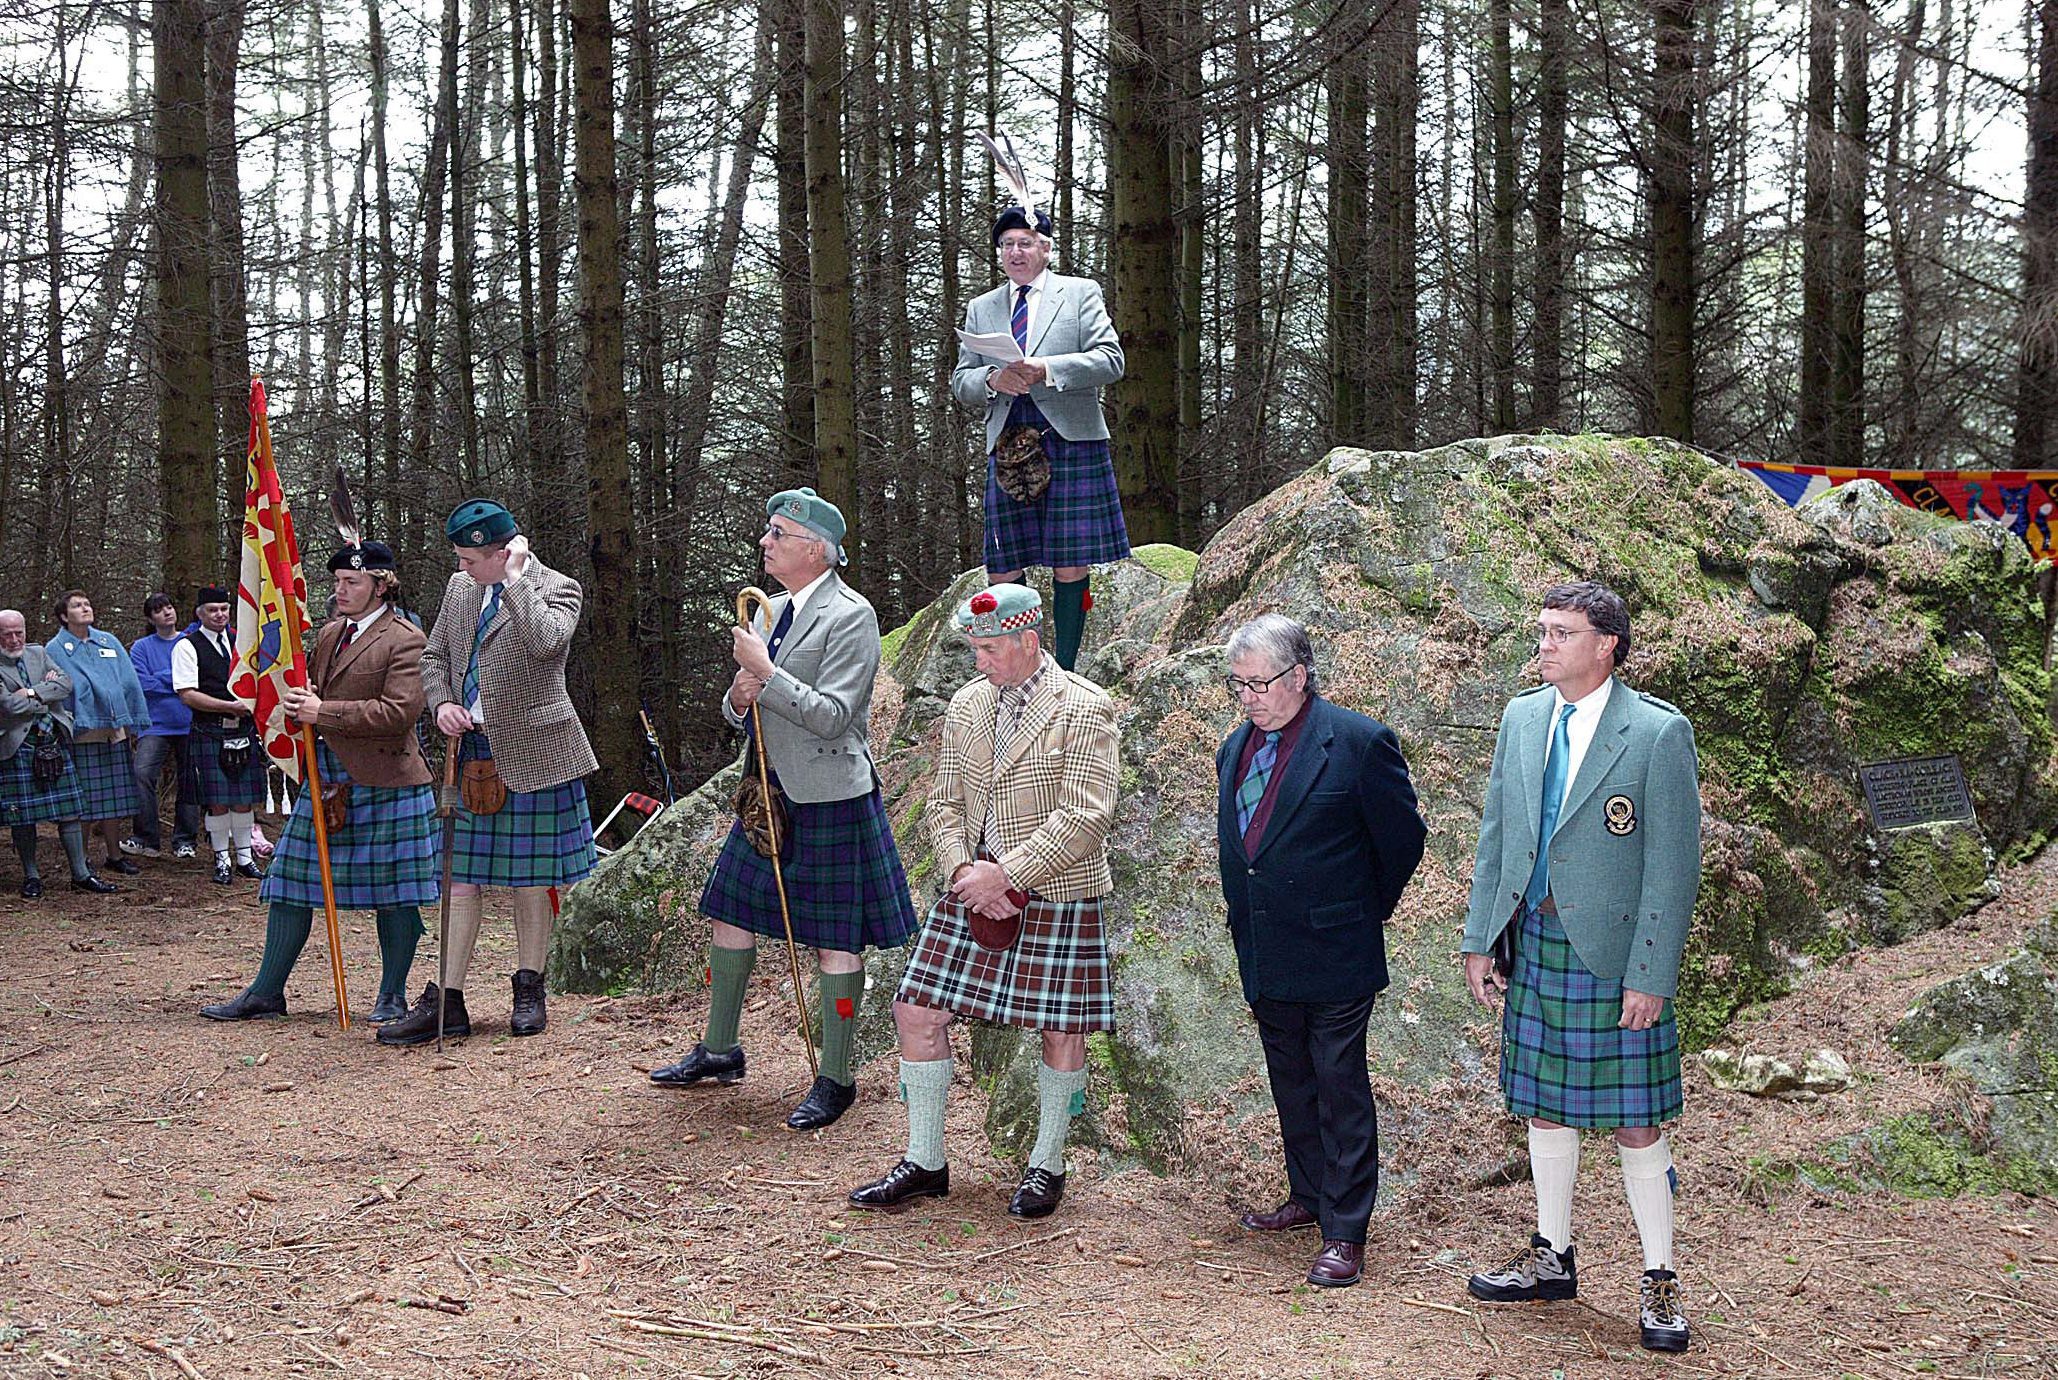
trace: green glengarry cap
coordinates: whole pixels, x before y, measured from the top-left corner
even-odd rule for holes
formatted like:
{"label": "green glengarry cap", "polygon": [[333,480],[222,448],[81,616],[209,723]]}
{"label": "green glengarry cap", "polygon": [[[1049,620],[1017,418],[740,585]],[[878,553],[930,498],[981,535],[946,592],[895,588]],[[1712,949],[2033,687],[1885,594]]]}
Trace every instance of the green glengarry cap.
{"label": "green glengarry cap", "polygon": [[509,510],[497,502],[486,499],[471,499],[460,504],[450,515],[446,523],[446,537],[456,547],[475,548],[506,540],[519,532],[518,524]]}
{"label": "green glengarry cap", "polygon": [[1043,617],[1042,600],[1034,589],[1026,585],[1011,582],[993,586],[979,592],[957,607],[956,616],[957,625],[968,637],[983,638],[1005,636],[1040,627]]}

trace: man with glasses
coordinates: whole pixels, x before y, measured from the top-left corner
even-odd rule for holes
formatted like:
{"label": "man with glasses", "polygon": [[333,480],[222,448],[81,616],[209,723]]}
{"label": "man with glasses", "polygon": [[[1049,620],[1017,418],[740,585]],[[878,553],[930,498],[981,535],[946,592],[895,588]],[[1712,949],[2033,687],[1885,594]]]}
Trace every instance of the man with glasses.
{"label": "man with glasses", "polygon": [[1322,1244],[1305,1277],[1312,1286],[1343,1287],[1358,1283],[1378,1175],[1377,1122],[1366,1062],[1366,1029],[1375,998],[1388,984],[1383,928],[1421,858],[1426,832],[1398,740],[1387,725],[1322,699],[1308,631],[1291,617],[1265,613],[1235,630],[1228,643],[1228,688],[1248,718],[1218,749],[1218,860],[1243,990],[1258,1025],[1285,1150],[1289,1197],[1275,1208],[1243,1215],[1245,1229],[1272,1232],[1318,1226]]}
{"label": "man with glasses", "polygon": [[[1015,356],[1003,359],[962,344],[952,379],[953,393],[964,406],[983,409],[989,468],[986,482],[984,560],[992,583],[1019,581],[1029,565],[1053,567],[1055,636],[1052,646],[1058,667],[1072,670],[1083,635],[1091,564],[1120,560],[1130,553],[1100,393],[1124,375],[1124,354],[1096,282],[1050,272],[1053,227],[1049,215],[1015,205],[1001,212],[991,233],[1007,281],[970,302],[964,328],[969,334],[1013,337]],[[1047,474],[1047,488],[1034,483]]]}
{"label": "man with glasses", "polygon": [[[772,600],[764,633],[738,626],[731,634],[736,670],[721,707],[726,722],[750,735],[755,705],[769,768],[789,807],[788,838],[781,838],[780,874],[751,841],[741,817],[733,825],[699,902],[712,927],[709,967],[712,991],[705,1035],[683,1059],[651,1071],[650,1080],[666,1086],[736,1082],[746,1073],[739,1033],[741,1009],[759,935],[784,938],[788,913],[795,942],[815,949],[819,972],[821,1059],[812,1089],[785,1120],[789,1128],[805,1132],[833,1124],[856,1100],[852,1055],[855,1023],[865,987],[862,950],[900,945],[918,925],[869,748],[869,711],[882,643],[873,606],[837,576],[846,524],[839,509],[808,487],[776,494],[767,503],[768,526],[758,542],[766,573],[786,591]],[[746,735],[745,773],[757,775],[755,752]],[[782,913],[780,879],[788,902]]]}
{"label": "man with glasses", "polygon": [[1570,1211],[1582,1128],[1612,1129],[1644,1259],[1640,1304],[1641,1343],[1653,1350],[1682,1351],[1690,1340],[1673,1261],[1672,1159],[1661,1127],[1683,1108],[1679,1042],[1672,1002],[1700,879],[1700,806],[1693,728],[1674,706],[1625,686],[1614,675],[1631,650],[1630,620],[1623,599],[1599,583],[1581,580],[1548,591],[1536,626],[1540,686],[1516,697],[1504,712],[1492,762],[1462,945],[1468,986],[1482,1005],[1503,994],[1501,1084],[1510,1113],[1526,1118],[1538,1223],[1529,1243],[1497,1269],[1472,1275],[1468,1291],[1486,1300],[1570,1299],[1578,1293]]}

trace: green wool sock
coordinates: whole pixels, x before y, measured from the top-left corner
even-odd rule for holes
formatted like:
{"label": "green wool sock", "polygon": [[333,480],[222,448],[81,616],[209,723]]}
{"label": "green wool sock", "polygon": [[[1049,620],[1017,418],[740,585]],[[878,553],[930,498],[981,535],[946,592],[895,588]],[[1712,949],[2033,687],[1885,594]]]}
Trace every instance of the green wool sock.
{"label": "green wool sock", "polygon": [[1089,1074],[1083,1069],[1065,1072],[1038,1063],[1039,1115],[1037,1136],[1027,1166],[1056,1174],[1065,1173],[1064,1150],[1072,1118],[1084,1111],[1084,1094]]}
{"label": "green wool sock", "polygon": [[821,1038],[820,1073],[845,1087],[853,1084],[852,1055],[856,1018],[863,1000],[865,973],[861,970],[848,973],[822,973],[818,976],[821,999]]}
{"label": "green wool sock", "polygon": [[68,821],[59,825],[60,839],[67,857],[72,879],[80,879],[90,875],[92,871],[87,857],[82,824],[78,821]]}
{"label": "green wool sock", "polygon": [[749,976],[755,964],[756,947],[734,949],[712,945],[708,954],[712,988],[709,1015],[703,1042],[709,1052],[724,1053],[739,1047],[740,1016]]}
{"label": "green wool sock", "polygon": [[12,825],[11,837],[23,869],[24,880],[40,878],[37,861],[38,837],[36,825]]}
{"label": "green wool sock", "polygon": [[380,907],[376,913],[376,925],[382,960],[381,996],[405,996],[409,972],[424,928],[418,905]]}
{"label": "green wool sock", "polygon": [[1074,581],[1053,580],[1055,625],[1054,656],[1059,666],[1068,671],[1073,669],[1083,639],[1087,596],[1090,585],[1090,578]]}
{"label": "green wool sock", "polygon": [[946,1103],[952,1076],[952,1059],[947,1058],[931,1061],[901,1061],[901,1096],[909,1111],[909,1142],[906,1158],[926,1170],[934,1171],[946,1165],[944,1138]]}
{"label": "green wool sock", "polygon": [[259,970],[248,990],[254,996],[273,998],[283,997],[286,981],[308,939],[311,930],[312,912],[308,906],[276,901],[270,904],[267,919],[265,944]]}

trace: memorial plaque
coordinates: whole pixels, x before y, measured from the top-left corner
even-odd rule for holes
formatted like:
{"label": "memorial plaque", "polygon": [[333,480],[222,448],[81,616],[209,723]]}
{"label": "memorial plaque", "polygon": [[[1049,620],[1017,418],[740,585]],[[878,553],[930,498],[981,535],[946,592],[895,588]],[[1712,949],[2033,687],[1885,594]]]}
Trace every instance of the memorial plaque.
{"label": "memorial plaque", "polygon": [[1881,830],[1906,828],[1945,822],[1974,821],[1975,815],[1957,755],[1894,760],[1860,766],[1859,775],[1874,827]]}

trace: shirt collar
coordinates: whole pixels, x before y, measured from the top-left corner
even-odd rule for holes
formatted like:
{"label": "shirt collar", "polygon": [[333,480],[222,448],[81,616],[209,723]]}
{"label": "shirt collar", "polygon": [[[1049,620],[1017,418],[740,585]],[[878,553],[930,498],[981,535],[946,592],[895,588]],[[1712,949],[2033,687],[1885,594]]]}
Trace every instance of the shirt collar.
{"label": "shirt collar", "polygon": [[1553,720],[1559,715],[1567,704],[1573,705],[1576,719],[1597,718],[1604,710],[1611,695],[1614,679],[1611,675],[1598,687],[1579,700],[1570,702],[1554,685]]}
{"label": "shirt collar", "polygon": [[355,630],[354,636],[362,636],[370,626],[386,613],[388,607],[382,599],[374,604],[371,610],[359,618],[350,620]]}
{"label": "shirt collar", "polygon": [[1000,694],[1002,700],[1013,706],[1026,705],[1040,689],[1046,677],[1046,672],[1054,663],[1050,655],[1044,652],[1034,672],[1017,686],[1002,687]]}
{"label": "shirt collar", "polygon": [[825,570],[822,574],[791,595],[791,605],[796,621],[804,610],[805,606],[833,572]]}
{"label": "shirt collar", "polygon": [[[1040,298],[1045,293],[1050,272],[1046,269],[1027,285],[1030,289],[1032,297]],[[1009,294],[1011,301],[1018,296],[1021,285],[1009,280],[1008,285]]]}

